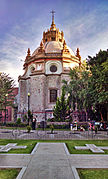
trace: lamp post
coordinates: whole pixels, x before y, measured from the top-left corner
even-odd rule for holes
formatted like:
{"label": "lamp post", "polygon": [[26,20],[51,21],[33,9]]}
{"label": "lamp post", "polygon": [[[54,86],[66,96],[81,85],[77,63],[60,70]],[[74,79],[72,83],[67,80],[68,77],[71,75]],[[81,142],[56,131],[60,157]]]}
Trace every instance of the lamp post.
{"label": "lamp post", "polygon": [[5,116],[4,125],[6,125],[6,105],[8,94],[5,94]]}
{"label": "lamp post", "polygon": [[30,93],[28,91],[28,126],[29,124],[29,115],[30,103]]}

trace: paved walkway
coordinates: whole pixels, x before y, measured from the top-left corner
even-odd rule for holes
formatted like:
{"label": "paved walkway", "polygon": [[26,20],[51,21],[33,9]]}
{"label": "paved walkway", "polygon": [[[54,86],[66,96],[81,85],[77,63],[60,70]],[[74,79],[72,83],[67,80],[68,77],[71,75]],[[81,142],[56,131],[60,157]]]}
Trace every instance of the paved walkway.
{"label": "paved walkway", "polygon": [[77,154],[70,155],[64,143],[38,143],[33,153],[31,154],[26,155],[22,154],[17,155],[15,154],[1,154],[0,157],[0,168],[3,167],[11,167],[13,166],[18,168],[19,167],[25,167],[25,170],[22,176],[21,178],[21,176],[17,179],[78,179],[78,178],[77,174],[75,178],[75,174],[76,172],[75,168],[108,168],[108,155],[83,155]]}
{"label": "paved walkway", "polygon": [[46,139],[55,140],[72,139],[84,140],[85,139],[108,139],[108,132],[106,131],[98,131],[98,132],[95,136],[95,132],[89,131],[82,131],[84,132],[78,131],[63,131],[59,130],[59,131],[54,130],[54,134],[50,134],[50,131],[45,130],[45,131],[40,130],[38,131],[39,130],[32,131],[29,133],[27,133],[27,130],[16,130],[4,129],[0,129],[0,139],[38,139],[42,140],[40,139],[48,140]]}
{"label": "paved walkway", "polygon": [[37,148],[37,149],[27,167],[27,169],[22,179],[31,179],[29,178],[36,179],[69,179],[73,178],[74,179],[73,173],[71,167],[65,150],[64,145],[63,143],[40,143]]}

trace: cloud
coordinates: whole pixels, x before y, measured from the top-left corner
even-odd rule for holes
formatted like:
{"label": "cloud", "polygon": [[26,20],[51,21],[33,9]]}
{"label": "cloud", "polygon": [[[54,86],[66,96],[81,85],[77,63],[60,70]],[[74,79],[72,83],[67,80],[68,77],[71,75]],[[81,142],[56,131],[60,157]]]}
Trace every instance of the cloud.
{"label": "cloud", "polygon": [[[104,6],[98,5],[96,6],[98,7],[91,10],[90,8],[90,11],[83,14],[79,14],[75,16],[73,14],[72,9],[72,8],[69,3],[67,6],[68,11],[65,11],[65,6],[61,8],[59,13],[64,13],[63,17],[57,17],[57,14],[55,19],[59,19],[63,20],[61,21],[58,20],[57,27],[61,28],[63,30],[67,45],[69,45],[73,50],[75,52],[77,47],[81,48],[80,49],[82,58],[84,59],[89,55],[94,56],[97,52],[98,54],[99,49],[107,49],[108,45],[108,29],[107,16],[107,12],[108,8]],[[50,27],[49,26],[49,20],[47,16],[43,16],[43,14],[38,15],[38,13],[36,18],[36,16],[29,19],[28,19],[18,22],[12,26],[10,31],[6,31],[5,34],[5,38],[0,40],[0,71],[2,71],[8,73],[16,80],[18,76],[23,74],[23,62],[21,62],[21,60],[25,61],[26,54],[28,47],[31,49],[31,54],[32,54],[34,50],[38,47],[40,43],[42,38],[42,34],[44,30],[47,30],[46,26]],[[47,11],[45,9],[43,13]],[[64,2],[64,4],[67,4],[65,1]],[[58,6],[58,10],[59,12],[59,8]],[[74,11],[76,10],[75,8]]]}
{"label": "cloud", "polygon": [[0,72],[6,72],[4,73],[9,74],[9,76],[13,78],[15,81],[16,86],[18,86],[18,78],[19,74],[22,74],[22,64],[21,63],[17,64],[10,63],[8,60],[3,61],[5,60],[1,60],[0,63]]}
{"label": "cloud", "polygon": [[[108,36],[108,25],[106,22],[106,20],[107,16],[104,17],[104,19],[102,18],[101,17],[99,21],[99,13],[98,15],[97,10],[95,10],[91,12],[80,17],[81,18],[72,19],[68,20],[64,25],[63,27],[67,43],[71,48],[75,51],[78,46],[81,50],[82,56],[84,60],[88,55],[95,55],[101,49],[107,49],[108,47],[108,40],[107,42]],[[98,10],[99,11],[100,11],[99,7]]]}
{"label": "cloud", "polygon": [[91,38],[87,41],[82,41],[84,42],[80,43],[81,48],[81,52],[86,59],[88,56],[88,55],[91,56],[95,56],[96,54],[97,53],[101,50],[99,49],[103,50],[107,50],[108,48],[108,40],[107,42],[108,36],[108,30],[106,30],[102,32],[95,35],[95,37]]}
{"label": "cloud", "polygon": [[[23,74],[23,69],[22,71],[24,61],[27,53],[27,49],[30,47],[32,49],[31,55],[33,52],[33,50],[35,50],[39,44],[41,40],[42,37],[39,36],[39,31],[41,27],[37,29],[37,24],[38,18],[37,20],[33,20],[33,18],[30,22],[24,23],[21,25],[20,23],[20,27],[17,23],[11,30],[11,31],[6,33],[5,38],[0,44],[0,71],[2,72],[9,73],[11,77],[12,77],[17,81],[18,77],[18,76]],[[16,82],[17,86],[19,84]],[[38,34],[37,36],[35,35]],[[20,61],[22,60],[23,62]]]}

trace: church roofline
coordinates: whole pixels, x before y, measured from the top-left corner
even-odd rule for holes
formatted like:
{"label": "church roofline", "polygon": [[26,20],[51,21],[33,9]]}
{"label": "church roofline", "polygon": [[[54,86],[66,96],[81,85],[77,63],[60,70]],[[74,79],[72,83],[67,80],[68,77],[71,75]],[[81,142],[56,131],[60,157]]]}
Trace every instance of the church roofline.
{"label": "church roofline", "polygon": [[[36,57],[32,57],[24,64],[28,66],[29,64],[35,61],[36,63],[37,60],[41,60],[46,61],[46,59],[49,60],[56,59],[54,60],[58,59],[56,60],[60,59],[62,61],[64,59],[70,60],[70,61],[74,61],[78,63],[79,63],[79,58],[75,56],[73,56],[69,57],[64,55],[63,56],[59,55],[61,56],[54,56],[50,55],[52,56],[44,56],[42,57],[43,56],[39,57],[34,56]],[[73,59],[74,59],[75,60],[73,60]]]}

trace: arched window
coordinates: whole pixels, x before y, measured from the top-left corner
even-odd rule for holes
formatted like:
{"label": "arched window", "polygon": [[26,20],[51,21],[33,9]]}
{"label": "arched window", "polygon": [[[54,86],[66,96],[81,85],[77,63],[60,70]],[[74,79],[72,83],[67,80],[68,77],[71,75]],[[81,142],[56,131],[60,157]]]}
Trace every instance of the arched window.
{"label": "arched window", "polygon": [[56,102],[57,98],[57,90],[55,89],[51,89],[50,92],[50,102]]}

